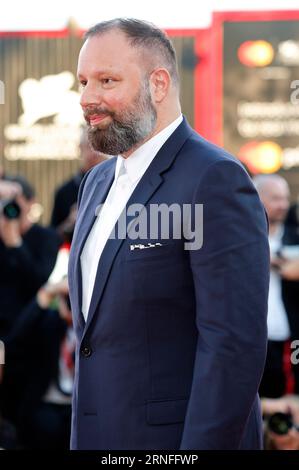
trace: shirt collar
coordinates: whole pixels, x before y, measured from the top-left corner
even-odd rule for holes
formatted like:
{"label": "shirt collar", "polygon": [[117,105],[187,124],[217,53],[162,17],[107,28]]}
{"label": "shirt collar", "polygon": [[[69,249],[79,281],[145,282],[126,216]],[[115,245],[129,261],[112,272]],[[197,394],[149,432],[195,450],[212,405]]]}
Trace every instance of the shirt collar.
{"label": "shirt collar", "polygon": [[132,183],[134,183],[140,179],[160,149],[166,141],[175,130],[179,126],[183,119],[181,114],[179,117],[157,134],[147,141],[136,150],[125,160],[121,155],[118,156],[115,171],[115,180],[117,180],[122,162],[123,162],[129,178]]}

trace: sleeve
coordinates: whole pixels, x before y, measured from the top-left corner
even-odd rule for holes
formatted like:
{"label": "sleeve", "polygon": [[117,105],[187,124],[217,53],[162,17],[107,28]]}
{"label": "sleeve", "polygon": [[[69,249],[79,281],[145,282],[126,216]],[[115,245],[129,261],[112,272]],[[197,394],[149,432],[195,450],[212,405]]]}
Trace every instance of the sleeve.
{"label": "sleeve", "polygon": [[200,250],[190,251],[190,260],[194,281],[196,300],[196,324],[198,331],[198,338],[191,390],[180,449],[238,449],[247,420],[256,397],[264,366],[267,340],[267,329],[266,325],[269,271],[269,255],[266,218],[264,209],[246,171],[236,162],[227,160],[214,163],[208,168],[195,194],[194,203],[203,204],[203,244]]}

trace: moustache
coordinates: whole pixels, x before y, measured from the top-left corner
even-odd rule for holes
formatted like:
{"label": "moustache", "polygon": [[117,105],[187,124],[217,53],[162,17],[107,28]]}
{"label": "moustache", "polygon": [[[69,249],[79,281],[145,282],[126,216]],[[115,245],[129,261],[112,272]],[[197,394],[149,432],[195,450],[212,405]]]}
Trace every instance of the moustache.
{"label": "moustache", "polygon": [[99,115],[103,114],[108,115],[112,117],[114,116],[114,113],[104,108],[96,107],[91,107],[93,108],[88,108],[84,111],[83,116],[84,114],[84,118],[89,125],[90,119],[90,117],[94,115]]}

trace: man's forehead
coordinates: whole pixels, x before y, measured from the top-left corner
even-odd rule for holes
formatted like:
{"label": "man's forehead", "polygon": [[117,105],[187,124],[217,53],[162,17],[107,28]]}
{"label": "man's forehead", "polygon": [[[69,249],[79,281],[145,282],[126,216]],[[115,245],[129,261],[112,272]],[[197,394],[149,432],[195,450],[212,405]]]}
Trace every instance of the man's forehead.
{"label": "man's forehead", "polygon": [[94,36],[88,37],[82,47],[81,51],[86,52],[90,51],[102,53],[107,53],[110,51],[117,51],[120,57],[124,52],[128,53],[130,52],[132,53],[137,50],[131,45],[128,37],[122,32],[118,30],[113,30],[102,33],[96,34]]}
{"label": "man's forehead", "polygon": [[95,71],[100,68],[103,72],[115,70],[116,71],[128,66],[140,64],[140,51],[129,43],[128,39],[123,32],[113,31],[103,33],[87,38],[80,51],[78,62],[78,76],[82,73],[84,69],[93,70]]}

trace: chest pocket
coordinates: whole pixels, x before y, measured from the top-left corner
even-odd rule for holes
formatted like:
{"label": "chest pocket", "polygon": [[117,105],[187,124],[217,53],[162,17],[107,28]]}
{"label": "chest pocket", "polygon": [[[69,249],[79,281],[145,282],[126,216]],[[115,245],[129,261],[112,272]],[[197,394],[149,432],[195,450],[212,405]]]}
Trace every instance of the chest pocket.
{"label": "chest pocket", "polygon": [[145,260],[153,260],[159,261],[160,258],[164,260],[171,257],[175,257],[180,255],[180,248],[177,243],[165,242],[167,243],[159,242],[147,242],[142,244],[138,243],[131,243],[126,246],[125,260],[128,262],[132,261]]}
{"label": "chest pocket", "polygon": [[[125,246],[124,261],[125,282],[134,300],[146,302],[148,306],[160,306],[164,302],[173,302],[176,295],[178,295],[183,291],[185,282],[190,276],[189,270],[188,253],[183,250],[183,243],[173,242],[166,243],[160,242],[162,246],[158,246],[147,248],[140,248],[130,249],[130,245],[135,245],[131,242]],[[147,247],[147,242],[143,244]]]}

